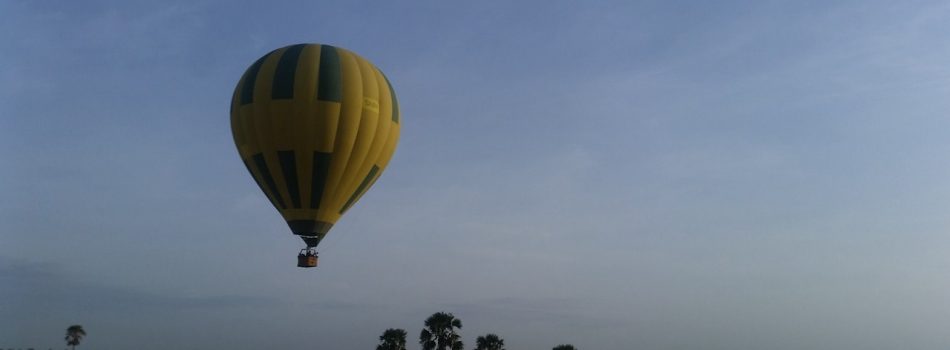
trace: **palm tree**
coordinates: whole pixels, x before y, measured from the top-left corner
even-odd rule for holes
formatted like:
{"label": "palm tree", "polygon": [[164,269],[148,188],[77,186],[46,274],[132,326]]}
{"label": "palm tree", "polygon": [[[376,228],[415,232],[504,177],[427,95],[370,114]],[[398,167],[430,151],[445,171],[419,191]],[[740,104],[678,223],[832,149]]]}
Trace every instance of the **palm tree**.
{"label": "palm tree", "polygon": [[505,350],[504,345],[504,341],[500,337],[495,334],[486,334],[485,336],[481,336],[477,337],[476,342],[476,346],[475,350]]}
{"label": "palm tree", "polygon": [[80,342],[86,333],[81,325],[73,325],[67,328],[66,333],[65,339],[68,346],[72,346],[72,349],[75,350],[75,347],[80,344]]}
{"label": "palm tree", "polygon": [[450,313],[438,312],[426,319],[424,323],[425,327],[420,334],[420,340],[423,350],[462,350],[464,346],[460,336],[455,330],[462,328],[461,321],[455,317]]}
{"label": "palm tree", "polygon": [[562,344],[553,348],[553,350],[576,350],[576,349],[573,345],[567,344]]}
{"label": "palm tree", "polygon": [[407,332],[402,329],[393,329],[391,328],[384,331],[383,334],[379,337],[380,343],[376,349],[379,350],[406,350],[406,340]]}

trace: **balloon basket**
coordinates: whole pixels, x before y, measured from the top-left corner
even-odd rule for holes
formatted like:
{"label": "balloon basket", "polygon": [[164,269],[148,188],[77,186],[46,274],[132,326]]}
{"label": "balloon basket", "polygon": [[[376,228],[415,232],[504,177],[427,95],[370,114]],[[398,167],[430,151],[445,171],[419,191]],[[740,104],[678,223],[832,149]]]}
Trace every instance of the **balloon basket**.
{"label": "balloon basket", "polygon": [[318,258],[317,253],[311,250],[305,249],[298,254],[298,258],[297,265],[299,267],[305,268],[309,268],[316,267],[318,263]]}

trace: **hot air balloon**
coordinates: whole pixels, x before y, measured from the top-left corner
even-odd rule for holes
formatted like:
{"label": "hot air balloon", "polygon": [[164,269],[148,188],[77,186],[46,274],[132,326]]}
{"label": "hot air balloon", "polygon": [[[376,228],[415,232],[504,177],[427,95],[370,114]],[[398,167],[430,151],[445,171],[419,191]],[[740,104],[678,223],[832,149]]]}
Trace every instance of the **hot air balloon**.
{"label": "hot air balloon", "polygon": [[298,253],[298,267],[313,267],[317,265],[316,247],[342,215],[356,203],[376,181],[388,164],[396,148],[400,130],[400,115],[394,90],[382,72],[367,60],[352,52],[338,47],[318,44],[298,44],[277,49],[261,57],[248,68],[234,90],[231,105],[231,129],[238,152],[248,171],[269,200],[286,221],[292,233],[301,237],[307,246]]}

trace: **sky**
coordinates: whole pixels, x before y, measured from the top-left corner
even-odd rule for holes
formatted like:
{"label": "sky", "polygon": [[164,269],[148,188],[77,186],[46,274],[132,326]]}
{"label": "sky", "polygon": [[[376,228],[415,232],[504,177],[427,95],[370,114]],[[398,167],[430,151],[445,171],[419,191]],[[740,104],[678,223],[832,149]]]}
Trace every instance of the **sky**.
{"label": "sky", "polygon": [[[945,349],[950,347],[950,185],[950,45],[950,4],[942,1],[275,1],[6,1],[0,8],[0,348],[60,348],[66,327],[81,323],[88,333],[80,349],[373,349],[385,328],[404,328],[414,350],[425,317],[443,310],[462,320],[461,338],[470,349],[479,335],[498,333],[509,349],[549,349],[561,343],[599,350],[642,349]],[[376,185],[341,219],[321,246],[320,268],[296,269],[293,257],[302,246],[248,175],[231,139],[228,108],[234,86],[249,64],[274,48],[304,42],[332,44],[360,53],[387,74],[400,101],[402,133],[396,155]]]}

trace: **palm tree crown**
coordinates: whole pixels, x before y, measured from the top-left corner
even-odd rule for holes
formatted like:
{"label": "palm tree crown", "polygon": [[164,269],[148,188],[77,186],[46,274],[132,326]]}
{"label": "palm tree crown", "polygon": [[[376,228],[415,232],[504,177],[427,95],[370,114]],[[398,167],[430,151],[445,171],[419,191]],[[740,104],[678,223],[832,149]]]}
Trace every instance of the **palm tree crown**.
{"label": "palm tree crown", "polygon": [[476,346],[475,350],[505,350],[504,345],[504,341],[500,337],[495,334],[489,334],[477,337],[476,342]]}
{"label": "palm tree crown", "polygon": [[407,332],[402,329],[393,329],[391,328],[384,331],[383,334],[379,337],[380,343],[376,349],[379,350],[406,350],[406,340]]}
{"label": "palm tree crown", "polygon": [[450,313],[438,312],[426,319],[424,323],[425,327],[420,334],[420,340],[423,350],[463,350],[463,343],[460,336],[456,330],[462,328],[461,321],[455,317]]}
{"label": "palm tree crown", "polygon": [[86,333],[81,325],[73,325],[67,328],[66,333],[65,339],[67,343],[67,345],[72,346],[73,350],[79,344],[82,339],[86,334]]}

